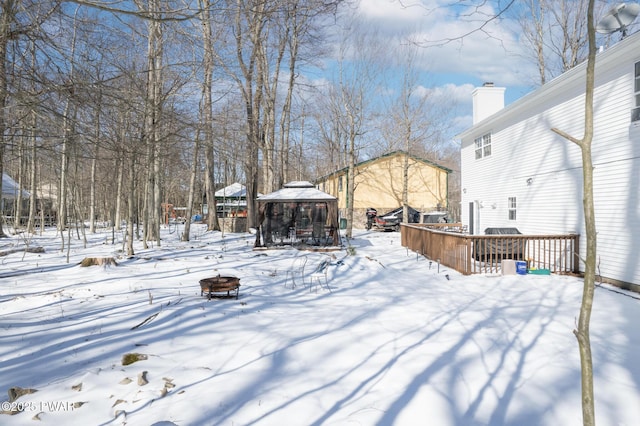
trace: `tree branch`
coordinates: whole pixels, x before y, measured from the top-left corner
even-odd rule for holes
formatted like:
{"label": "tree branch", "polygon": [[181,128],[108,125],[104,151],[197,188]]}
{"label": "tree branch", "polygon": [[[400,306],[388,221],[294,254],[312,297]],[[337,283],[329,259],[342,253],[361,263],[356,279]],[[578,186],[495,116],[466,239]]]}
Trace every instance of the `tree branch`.
{"label": "tree branch", "polygon": [[552,131],[566,139],[574,143],[580,147],[583,147],[583,140],[581,139],[576,138],[565,132],[557,128],[551,128]]}
{"label": "tree branch", "polygon": [[189,20],[197,16],[203,10],[197,9],[194,11],[187,8],[157,12],[134,11],[112,6],[104,2],[89,0],[66,0],[67,2],[89,7],[118,14],[129,15],[152,21],[184,21]]}

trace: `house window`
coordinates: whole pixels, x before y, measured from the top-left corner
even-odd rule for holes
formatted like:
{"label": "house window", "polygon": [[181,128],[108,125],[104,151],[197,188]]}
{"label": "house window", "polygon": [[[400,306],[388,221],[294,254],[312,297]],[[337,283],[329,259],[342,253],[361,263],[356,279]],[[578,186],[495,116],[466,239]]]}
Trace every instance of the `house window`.
{"label": "house window", "polygon": [[635,63],[635,70],[634,77],[635,75],[634,83],[635,105],[636,107],[640,107],[640,62],[636,62],[638,63]]}
{"label": "house window", "polygon": [[517,204],[516,201],[516,197],[509,197],[508,200],[508,219],[511,220],[516,220],[516,208]]}
{"label": "house window", "polygon": [[342,192],[343,188],[343,177],[341,176],[339,176],[338,183],[338,191],[341,192]]}
{"label": "house window", "polygon": [[480,159],[491,155],[491,134],[489,133],[475,139],[475,158]]}
{"label": "house window", "polygon": [[633,122],[640,121],[640,62],[635,63],[634,78],[634,109],[632,110],[632,114],[631,121]]}

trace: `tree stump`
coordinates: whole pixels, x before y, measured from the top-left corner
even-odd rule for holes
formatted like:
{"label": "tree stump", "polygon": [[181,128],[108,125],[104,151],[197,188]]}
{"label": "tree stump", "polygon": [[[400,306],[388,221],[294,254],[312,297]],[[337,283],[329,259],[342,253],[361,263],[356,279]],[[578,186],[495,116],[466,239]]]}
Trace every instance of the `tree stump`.
{"label": "tree stump", "polygon": [[82,267],[97,266],[117,266],[117,263],[114,258],[110,257],[89,257],[83,259],[80,264]]}

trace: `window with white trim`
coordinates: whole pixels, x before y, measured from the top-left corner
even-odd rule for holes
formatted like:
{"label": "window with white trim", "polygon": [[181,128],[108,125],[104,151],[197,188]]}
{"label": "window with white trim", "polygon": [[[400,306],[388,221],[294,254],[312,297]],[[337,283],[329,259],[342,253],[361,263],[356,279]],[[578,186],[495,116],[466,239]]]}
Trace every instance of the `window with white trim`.
{"label": "window with white trim", "polygon": [[634,83],[635,105],[635,106],[640,108],[640,62],[635,62]]}
{"label": "window with white trim", "polygon": [[341,192],[343,191],[343,176],[339,176],[338,181],[338,191]]}
{"label": "window with white trim", "polygon": [[508,219],[511,220],[516,220],[516,208],[517,206],[516,197],[509,197],[508,200]]}
{"label": "window with white trim", "polygon": [[489,133],[475,139],[475,160],[480,159],[491,155],[491,134]]}
{"label": "window with white trim", "polygon": [[640,62],[636,62],[634,69],[634,108],[632,109],[631,120],[632,122],[636,122],[640,121]]}

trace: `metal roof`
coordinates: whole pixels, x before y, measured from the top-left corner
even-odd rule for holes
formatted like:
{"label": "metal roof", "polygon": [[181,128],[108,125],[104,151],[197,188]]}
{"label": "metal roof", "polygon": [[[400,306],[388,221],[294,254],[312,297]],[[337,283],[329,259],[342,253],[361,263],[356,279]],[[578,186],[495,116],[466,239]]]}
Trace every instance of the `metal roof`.
{"label": "metal roof", "polygon": [[7,173],[3,173],[2,178],[2,198],[7,199],[13,199],[17,198],[20,190],[23,198],[29,198],[30,194],[28,191],[20,189],[16,181],[11,178]]}
{"label": "metal roof", "polygon": [[317,189],[309,182],[303,181],[296,181],[284,185],[285,187],[277,191],[268,194],[262,195],[257,198],[258,202],[269,201],[332,201],[338,200],[337,198],[331,195]]}
{"label": "metal roof", "polygon": [[215,193],[215,197],[239,198],[246,197],[246,187],[237,182],[218,190]]}

